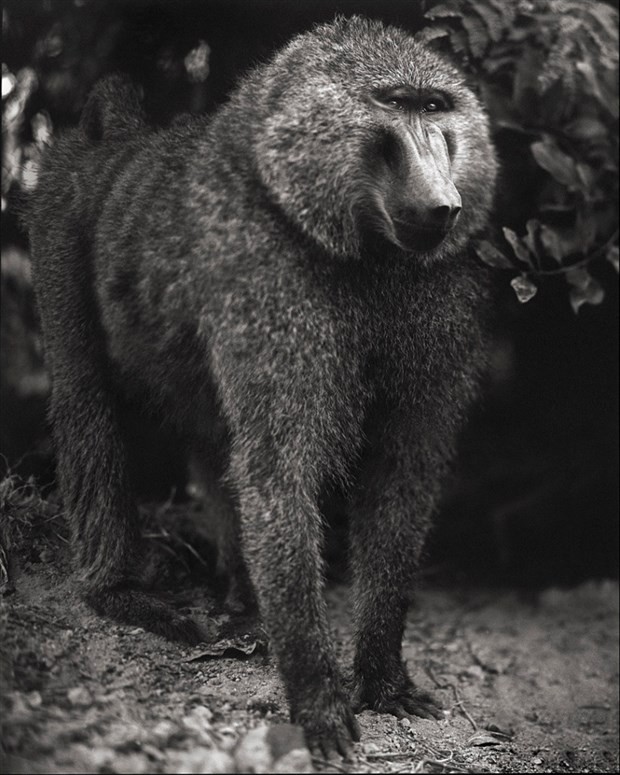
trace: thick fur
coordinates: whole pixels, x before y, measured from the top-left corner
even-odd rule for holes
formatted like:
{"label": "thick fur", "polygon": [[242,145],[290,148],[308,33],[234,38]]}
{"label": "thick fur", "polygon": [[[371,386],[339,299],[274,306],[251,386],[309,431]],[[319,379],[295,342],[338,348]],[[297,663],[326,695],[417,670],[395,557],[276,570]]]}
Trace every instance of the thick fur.
{"label": "thick fur", "polygon": [[[71,522],[84,592],[98,611],[172,637],[199,640],[199,628],[140,590],[141,571],[135,510],[126,476],[124,443],[115,403],[120,391],[137,395],[174,425],[204,469],[223,538],[223,558],[243,578],[238,539],[287,689],[293,720],[303,725],[312,744],[344,751],[359,735],[352,709],[365,706],[397,714],[435,715],[438,709],[412,685],[401,661],[401,642],[409,592],[456,436],[484,365],[483,322],[487,300],[486,273],[467,250],[468,240],[486,224],[497,171],[484,112],[457,70],[403,32],[355,17],[339,20],[297,37],[268,63],[249,74],[213,118],[196,118],[159,132],[146,126],[133,87],[115,76],[95,88],[78,128],[59,139],[44,157],[30,223],[36,285],[53,385],[51,408],[61,487]],[[390,201],[385,192],[415,198],[416,175],[380,158],[381,136],[398,130],[399,117],[387,116],[367,96],[402,84],[450,93],[452,109],[422,119],[438,124],[450,150],[451,177],[464,206],[455,226],[433,251],[404,250],[387,240],[375,203]],[[345,690],[331,645],[322,590],[320,495],[335,484],[347,495],[351,512],[350,543],[357,638],[352,696]]]}

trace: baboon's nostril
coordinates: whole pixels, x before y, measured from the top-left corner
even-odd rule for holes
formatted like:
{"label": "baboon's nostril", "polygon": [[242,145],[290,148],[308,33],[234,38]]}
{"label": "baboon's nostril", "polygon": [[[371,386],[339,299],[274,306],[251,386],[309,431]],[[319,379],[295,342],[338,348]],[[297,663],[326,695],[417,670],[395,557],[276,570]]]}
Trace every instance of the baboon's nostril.
{"label": "baboon's nostril", "polygon": [[433,224],[435,227],[445,229],[451,228],[455,223],[461,208],[460,206],[455,206],[443,205],[432,209],[429,214],[429,222]]}
{"label": "baboon's nostril", "polygon": [[456,222],[460,213],[462,208],[459,206],[455,206],[450,209],[450,217],[449,221],[451,226],[453,226]]}

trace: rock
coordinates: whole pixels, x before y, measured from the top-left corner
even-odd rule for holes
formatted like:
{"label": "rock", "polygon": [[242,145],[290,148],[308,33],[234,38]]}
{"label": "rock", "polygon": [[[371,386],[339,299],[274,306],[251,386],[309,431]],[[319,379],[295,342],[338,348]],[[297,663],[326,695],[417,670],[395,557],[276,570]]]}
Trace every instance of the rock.
{"label": "rock", "polygon": [[209,748],[202,746],[197,746],[188,751],[174,752],[170,757],[169,762],[165,769],[165,773],[187,773],[191,775],[200,775],[208,773],[214,775],[222,775],[235,772],[235,762],[229,754],[217,748]]}
{"label": "rock", "polygon": [[202,743],[210,744],[213,739],[213,731],[211,723],[213,716],[212,711],[205,706],[197,706],[186,716],[182,718],[182,723],[186,730],[188,731]]}
{"label": "rock", "polygon": [[34,709],[39,708],[42,704],[42,699],[41,694],[37,691],[32,691],[25,696],[29,706]]}
{"label": "rock", "polygon": [[238,742],[239,736],[237,731],[232,727],[228,726],[226,727],[222,727],[217,730],[217,735],[218,747],[225,751],[229,752],[234,749]]}
{"label": "rock", "polygon": [[166,746],[172,737],[177,733],[178,729],[174,723],[168,720],[162,720],[156,724],[154,728],[150,731],[150,736],[153,741],[161,746]]}
{"label": "rock", "polygon": [[81,686],[79,687],[75,687],[67,691],[67,697],[71,705],[75,707],[84,707],[92,704],[92,698],[90,692],[85,687]]}
{"label": "rock", "polygon": [[139,747],[146,737],[146,733],[142,725],[125,720],[113,723],[108,729],[103,738],[106,745],[116,750],[130,751]]}
{"label": "rock", "polygon": [[300,727],[289,724],[281,724],[272,726],[262,725],[250,731],[240,742],[235,751],[235,759],[238,771],[246,773],[310,773],[314,772],[310,753],[306,746],[303,732]]}
{"label": "rock", "polygon": [[138,753],[129,753],[131,754],[116,755],[114,759],[108,762],[107,767],[111,772],[120,774],[125,773],[131,773],[135,775],[142,775],[150,772],[152,768],[146,756]]}

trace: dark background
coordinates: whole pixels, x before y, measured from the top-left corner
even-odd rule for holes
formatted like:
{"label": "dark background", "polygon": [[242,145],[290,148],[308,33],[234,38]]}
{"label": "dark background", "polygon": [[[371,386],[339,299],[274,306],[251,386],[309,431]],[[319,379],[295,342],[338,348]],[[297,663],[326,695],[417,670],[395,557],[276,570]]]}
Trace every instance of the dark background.
{"label": "dark background", "polygon": [[[606,292],[602,303],[572,311],[564,276],[546,277],[533,301],[519,304],[504,272],[497,270],[497,310],[492,368],[485,391],[462,438],[461,451],[429,549],[428,572],[440,578],[455,577],[532,586],[554,583],[575,583],[589,577],[618,576],[618,278],[609,263],[598,262],[591,270]],[[76,0],[7,0],[3,10],[3,75],[31,72],[37,77],[16,123],[2,126],[4,148],[20,147],[22,163],[35,154],[37,117],[54,133],[76,122],[89,89],[105,72],[127,71],[143,88],[146,107],[152,121],[165,125],[181,111],[209,112],[222,102],[241,73],[300,31],[340,13],[360,13],[416,31],[423,27],[425,5],[414,0],[382,2],[292,2],[227,0],[159,2]],[[36,476],[42,484],[53,481],[53,466],[44,415],[46,382],[28,273],[28,245],[18,223],[19,202],[28,193],[18,175],[5,173],[3,156],[2,291],[2,411],[0,434],[4,471]],[[141,416],[128,409],[135,440],[135,483],[143,498],[167,497],[175,484],[180,497],[185,468],[176,448]],[[494,223],[517,225],[542,184],[542,174],[523,175],[520,138],[495,123],[495,135],[503,171]],[[185,56],[202,41],[209,45],[209,74],[193,75],[184,64]]]}

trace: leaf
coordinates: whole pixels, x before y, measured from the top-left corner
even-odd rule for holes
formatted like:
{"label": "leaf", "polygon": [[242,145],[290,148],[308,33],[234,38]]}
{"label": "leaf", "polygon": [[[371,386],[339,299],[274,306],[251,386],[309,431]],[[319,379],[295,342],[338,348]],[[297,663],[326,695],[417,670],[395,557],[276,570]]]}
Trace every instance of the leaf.
{"label": "leaf", "polygon": [[579,239],[579,244],[581,251],[585,254],[591,248],[595,241],[597,230],[597,220],[591,213],[578,210],[575,229]]}
{"label": "leaf", "polygon": [[415,34],[415,38],[421,42],[426,44],[431,42],[436,39],[450,35],[452,31],[447,27],[442,25],[440,26],[428,26],[419,31]]}
{"label": "leaf", "polygon": [[463,31],[459,30],[451,34],[450,39],[451,44],[453,51],[457,54],[462,55],[467,54],[468,48],[468,43],[466,34]]}
{"label": "leaf", "polygon": [[516,233],[511,229],[507,227],[503,227],[502,229],[504,236],[511,246],[518,259],[530,266],[534,268],[532,263],[530,254],[528,249],[522,242]]}
{"label": "leaf", "polygon": [[254,639],[241,636],[240,637],[224,638],[205,646],[203,645],[194,649],[190,657],[185,660],[187,662],[192,662],[210,658],[233,657],[241,658],[249,656],[254,653],[263,651],[266,645],[258,639]]}
{"label": "leaf", "polygon": [[581,140],[593,140],[599,138],[607,138],[609,131],[603,122],[591,116],[583,116],[577,118],[569,123],[565,129],[568,136]]}
{"label": "leaf", "polygon": [[544,53],[539,49],[528,45],[523,47],[523,54],[517,59],[512,92],[513,103],[518,109],[522,116],[528,116],[536,103],[538,77],[544,66]]}
{"label": "leaf", "polygon": [[515,269],[514,265],[503,253],[487,240],[481,240],[475,247],[476,253],[483,262],[492,267],[503,269]]}
{"label": "leaf", "polygon": [[527,233],[523,238],[523,242],[534,256],[539,257],[538,252],[538,235],[540,231],[541,223],[536,219],[528,219],[526,225]]}
{"label": "leaf", "polygon": [[614,118],[618,118],[617,75],[617,65],[614,71],[612,79],[606,77],[605,70],[598,75],[590,62],[577,62],[575,66],[585,83],[587,93],[595,97],[599,105]]}
{"label": "leaf", "polygon": [[496,43],[500,40],[504,31],[507,20],[503,18],[502,13],[496,8],[489,7],[485,4],[481,2],[473,4],[472,11],[481,17],[488,31],[490,38]]}
{"label": "leaf", "polygon": [[606,253],[606,260],[610,262],[616,271],[619,272],[619,250],[618,246],[614,245],[609,248]]}
{"label": "leaf", "polygon": [[581,245],[581,240],[579,235],[574,228],[562,228],[541,224],[540,235],[541,241],[547,253],[555,259],[561,265],[564,259],[572,254],[579,252]]}
{"label": "leaf", "polygon": [[592,277],[586,267],[575,267],[566,272],[565,277],[568,284],[572,286],[570,293],[570,303],[575,313],[577,313],[580,307],[584,304],[598,305],[604,300],[604,291],[599,282]]}
{"label": "leaf", "polygon": [[580,290],[585,290],[592,281],[592,277],[585,267],[575,267],[568,270],[565,275],[566,281],[571,285]]}
{"label": "leaf", "polygon": [[592,279],[589,285],[584,288],[576,287],[571,288],[570,295],[570,303],[576,315],[583,304],[599,305],[603,300],[605,295],[604,290],[600,284],[596,280]]}
{"label": "leaf", "polygon": [[453,7],[450,3],[443,3],[435,6],[427,11],[424,15],[427,18],[433,20],[437,18],[443,18],[447,17],[458,18],[462,18],[463,12],[457,8]]}
{"label": "leaf", "polygon": [[501,17],[504,28],[507,28],[513,25],[517,9],[515,4],[506,3],[505,0],[486,0],[486,5],[490,6]]}
{"label": "leaf", "polygon": [[533,155],[539,166],[547,171],[559,182],[572,188],[581,188],[582,182],[578,174],[575,161],[569,156],[560,150],[553,141],[546,139],[547,140],[534,142],[530,146]]}
{"label": "leaf", "polygon": [[13,74],[7,70],[3,70],[2,77],[2,100],[6,99],[14,90],[17,84],[17,80]]}
{"label": "leaf", "polygon": [[582,184],[582,189],[587,190],[591,189],[595,181],[595,173],[593,169],[590,165],[580,162],[576,164],[577,174]]}
{"label": "leaf", "polygon": [[514,738],[514,731],[510,729],[505,730],[493,723],[488,723],[484,728],[486,731],[490,732],[495,736],[500,739],[511,740]]}
{"label": "leaf", "polygon": [[604,105],[606,101],[603,93],[600,87],[597,75],[591,63],[587,61],[578,61],[574,66],[578,72],[582,75],[587,86],[591,94],[596,97],[597,101],[602,105]]}
{"label": "leaf", "polygon": [[490,41],[487,29],[482,21],[472,15],[463,14],[462,23],[466,32],[471,52],[476,59],[481,59],[488,47]]}
{"label": "leaf", "polygon": [[493,746],[500,745],[507,739],[497,737],[491,732],[480,730],[473,734],[467,742],[467,746]]}
{"label": "leaf", "polygon": [[522,274],[514,278],[513,279],[510,284],[514,289],[518,299],[522,303],[526,303],[534,297],[538,291],[537,287],[527,276]]}

